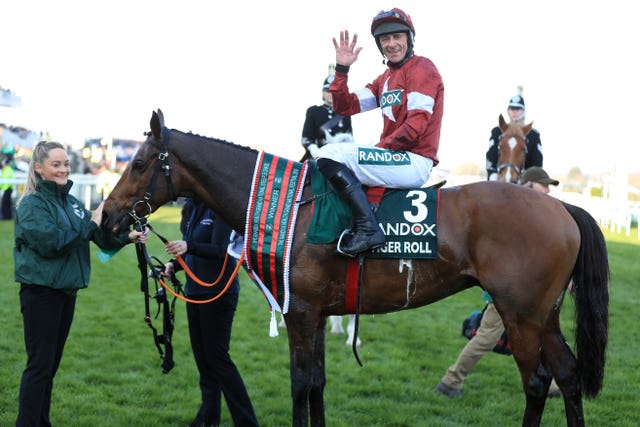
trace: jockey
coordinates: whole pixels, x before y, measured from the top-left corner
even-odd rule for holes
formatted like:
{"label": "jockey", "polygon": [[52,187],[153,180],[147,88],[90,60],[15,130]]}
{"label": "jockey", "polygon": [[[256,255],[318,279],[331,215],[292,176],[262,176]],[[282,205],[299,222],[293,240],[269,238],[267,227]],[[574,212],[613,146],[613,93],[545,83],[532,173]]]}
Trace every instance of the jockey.
{"label": "jockey", "polygon": [[366,147],[355,144],[327,144],[317,152],[317,166],[340,196],[351,208],[353,216],[353,229],[342,238],[337,251],[352,257],[359,253],[385,245],[385,237],[373,213],[361,185],[397,188],[415,188],[423,186],[428,180],[432,169],[438,162],[437,156],[443,107],[444,86],[439,72],[430,59],[413,54],[415,31],[410,15],[397,8],[387,11],[381,11],[372,19],[371,32],[388,68],[363,89],[350,93],[347,82],[349,68],[357,59],[362,47],[356,47],[357,35],[350,38],[348,30],[341,31],[339,42],[333,39],[336,55],[335,80],[329,85],[333,96],[333,108],[337,113],[348,116],[381,107],[384,126],[379,141],[375,147]]}
{"label": "jockey", "polygon": [[[523,170],[535,166],[542,167],[543,163],[543,157],[539,130],[533,129],[526,135],[526,156]],[[498,148],[502,133],[501,128],[497,126],[492,129],[489,144],[489,148],[486,154],[486,167],[488,180],[497,180],[497,169],[499,157],[499,152]],[[523,98],[519,93],[510,99],[507,110],[510,120],[523,125],[525,120],[525,103]]]}

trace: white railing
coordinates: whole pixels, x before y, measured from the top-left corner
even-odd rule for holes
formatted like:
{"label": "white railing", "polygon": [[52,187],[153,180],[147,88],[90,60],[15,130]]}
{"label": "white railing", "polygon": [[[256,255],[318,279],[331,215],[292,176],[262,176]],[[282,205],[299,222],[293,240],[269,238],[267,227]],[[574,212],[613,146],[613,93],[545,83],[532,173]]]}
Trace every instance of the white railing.
{"label": "white railing", "polygon": [[[627,201],[618,201],[597,197],[591,197],[576,193],[562,192],[557,195],[558,198],[564,201],[581,207],[589,212],[598,222],[600,226],[612,232],[619,233],[623,233],[627,236],[631,236],[631,232],[634,223],[637,225],[640,217],[640,203]],[[640,227],[638,227],[638,238],[640,241]]]}
{"label": "white railing", "polygon": [[[82,201],[87,209],[91,209],[93,205],[106,198],[119,179],[120,175],[113,173],[99,174],[101,175],[81,174],[71,174],[70,178],[74,183],[70,193]],[[0,185],[9,184],[14,186],[13,197],[17,198],[21,196],[26,182],[26,174],[17,172],[15,178],[0,178]]]}

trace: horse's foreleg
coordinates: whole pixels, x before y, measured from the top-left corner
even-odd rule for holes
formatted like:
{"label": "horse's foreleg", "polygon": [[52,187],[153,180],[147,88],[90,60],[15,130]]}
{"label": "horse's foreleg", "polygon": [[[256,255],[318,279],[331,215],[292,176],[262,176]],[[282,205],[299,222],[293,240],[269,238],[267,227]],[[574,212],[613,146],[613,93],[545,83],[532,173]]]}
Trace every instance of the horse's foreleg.
{"label": "horse's foreleg", "polygon": [[316,332],[314,350],[313,363],[312,382],[309,397],[309,406],[311,422],[312,427],[325,427],[324,402],[324,398],[323,394],[326,383],[325,356],[325,342],[326,318],[323,317],[319,323]]}
{"label": "horse's foreleg", "polygon": [[[292,427],[307,427],[309,420],[309,408],[311,408],[311,425],[321,427],[325,426],[324,414],[322,410],[323,406],[322,394],[325,382],[324,371],[324,333],[319,337],[318,328],[326,326],[326,319],[307,311],[303,313],[287,313],[287,329],[290,353],[290,370],[292,405]],[[320,347],[322,356],[320,361],[315,360]],[[319,344],[315,341],[319,338],[323,342]],[[317,373],[322,370],[322,374]],[[318,387],[319,382],[322,386]]]}

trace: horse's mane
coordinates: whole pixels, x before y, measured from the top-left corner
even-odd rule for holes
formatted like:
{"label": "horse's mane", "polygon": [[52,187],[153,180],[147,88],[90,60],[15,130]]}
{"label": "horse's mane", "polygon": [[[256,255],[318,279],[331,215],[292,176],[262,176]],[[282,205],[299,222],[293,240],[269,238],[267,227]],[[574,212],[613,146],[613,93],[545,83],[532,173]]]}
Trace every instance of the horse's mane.
{"label": "horse's mane", "polygon": [[208,143],[212,143],[213,142],[227,145],[239,148],[246,151],[253,152],[258,152],[253,148],[238,144],[228,141],[211,137],[209,137],[193,133],[194,132],[185,132],[175,129],[171,129],[171,131],[192,138],[197,138],[198,140],[202,140]]}

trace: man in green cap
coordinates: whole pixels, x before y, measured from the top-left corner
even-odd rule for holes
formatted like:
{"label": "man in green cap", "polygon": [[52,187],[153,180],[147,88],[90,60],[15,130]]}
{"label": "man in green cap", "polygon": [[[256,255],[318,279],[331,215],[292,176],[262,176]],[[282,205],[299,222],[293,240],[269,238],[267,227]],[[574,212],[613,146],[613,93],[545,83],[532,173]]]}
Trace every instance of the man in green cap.
{"label": "man in green cap", "polygon": [[550,178],[546,171],[540,167],[535,166],[527,169],[523,174],[521,178],[522,185],[523,185],[541,192],[549,194],[550,190],[549,185],[559,186],[559,181],[554,179]]}

